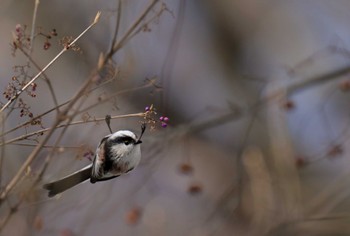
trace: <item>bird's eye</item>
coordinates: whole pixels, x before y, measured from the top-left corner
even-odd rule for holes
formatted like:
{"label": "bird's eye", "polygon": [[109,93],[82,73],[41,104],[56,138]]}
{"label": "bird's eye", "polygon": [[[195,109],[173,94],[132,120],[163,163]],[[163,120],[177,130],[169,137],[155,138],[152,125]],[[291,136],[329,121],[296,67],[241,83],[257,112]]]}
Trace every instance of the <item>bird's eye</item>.
{"label": "bird's eye", "polygon": [[130,141],[124,141],[125,146],[126,145],[129,145],[130,143]]}

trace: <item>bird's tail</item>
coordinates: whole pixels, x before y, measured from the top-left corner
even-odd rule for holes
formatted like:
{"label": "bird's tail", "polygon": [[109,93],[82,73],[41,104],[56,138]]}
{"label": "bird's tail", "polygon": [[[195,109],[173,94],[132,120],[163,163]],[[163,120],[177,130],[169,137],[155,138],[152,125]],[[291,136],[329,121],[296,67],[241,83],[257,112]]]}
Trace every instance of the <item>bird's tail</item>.
{"label": "bird's tail", "polygon": [[61,179],[44,185],[43,188],[49,191],[48,194],[49,197],[52,197],[82,182],[83,182],[91,177],[92,165],[90,165],[76,172]]}

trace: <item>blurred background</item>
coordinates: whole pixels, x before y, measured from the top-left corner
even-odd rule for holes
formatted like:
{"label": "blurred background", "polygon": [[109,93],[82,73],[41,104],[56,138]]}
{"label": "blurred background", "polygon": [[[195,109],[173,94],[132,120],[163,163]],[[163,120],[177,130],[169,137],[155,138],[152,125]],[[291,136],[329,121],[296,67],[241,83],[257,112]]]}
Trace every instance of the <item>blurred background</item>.
{"label": "blurred background", "polygon": [[[93,122],[69,126],[40,182],[31,188],[31,176],[37,175],[58,135],[54,135],[32,164],[23,179],[0,206],[1,235],[189,235],[193,236],[222,235],[350,235],[349,172],[350,161],[347,151],[349,132],[350,65],[349,42],[350,2],[345,0],[329,1],[324,0],[272,1],[247,0],[187,1],[158,1],[147,18],[151,21],[113,56],[112,70],[115,80],[86,95],[86,107],[118,91],[129,91],[89,110],[74,120],[81,120],[143,112],[145,107],[154,104],[158,114],[169,117],[168,128],[147,129],[142,146],[142,162],[138,168],[127,175],[97,184],[84,183],[51,200],[40,186],[77,170],[90,162],[87,153],[93,153],[98,143],[109,131],[104,122]],[[75,37],[91,23],[98,11],[103,12],[100,21],[77,44],[79,51],[70,50],[58,59],[45,73],[52,83],[59,105],[72,97],[82,84],[96,71],[99,55],[111,46],[118,13],[118,1],[79,1],[54,0],[39,2],[35,30],[44,34],[55,29],[58,35],[49,40],[39,35],[32,46],[32,58],[42,69],[63,47],[58,43],[65,36]],[[0,5],[0,64],[1,90],[5,91],[13,76],[21,75],[20,67],[29,61],[19,50],[13,55],[13,39],[18,25],[30,33],[35,1],[1,0]],[[37,136],[2,146],[1,189],[5,187],[41,138]],[[36,96],[21,95],[35,116],[56,106],[45,80],[37,81]],[[138,19],[149,3],[149,1],[121,0],[119,38]],[[41,125],[26,126],[2,137],[2,143],[20,136],[52,125],[55,114],[44,115]],[[112,130],[129,129],[138,133],[142,117],[111,120]],[[28,115],[22,116],[19,108],[13,111],[2,127],[3,132],[31,119]],[[32,65],[28,71],[28,76],[33,76],[39,71]],[[151,81],[157,85],[142,87]]]}

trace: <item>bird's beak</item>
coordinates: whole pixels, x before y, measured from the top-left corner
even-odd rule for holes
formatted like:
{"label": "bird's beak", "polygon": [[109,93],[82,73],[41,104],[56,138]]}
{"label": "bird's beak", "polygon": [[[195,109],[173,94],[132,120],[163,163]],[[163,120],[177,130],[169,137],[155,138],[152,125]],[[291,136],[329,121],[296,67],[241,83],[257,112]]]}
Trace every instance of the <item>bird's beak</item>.
{"label": "bird's beak", "polygon": [[135,145],[140,144],[142,143],[141,138],[143,134],[144,133],[146,128],[146,124],[144,122],[141,126],[141,133],[139,138],[135,143]]}
{"label": "bird's beak", "polygon": [[143,141],[139,140],[135,142],[135,145],[143,143],[141,142]]}

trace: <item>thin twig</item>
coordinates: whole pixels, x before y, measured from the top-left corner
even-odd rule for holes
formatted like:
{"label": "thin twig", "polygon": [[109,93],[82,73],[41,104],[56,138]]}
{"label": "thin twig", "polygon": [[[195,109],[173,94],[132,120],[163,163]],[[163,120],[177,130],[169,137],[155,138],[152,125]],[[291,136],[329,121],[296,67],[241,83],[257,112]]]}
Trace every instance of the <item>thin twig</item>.
{"label": "thin twig", "polygon": [[36,20],[38,7],[40,3],[40,1],[39,0],[35,0],[35,4],[34,9],[32,21],[32,27],[30,37],[29,54],[31,54],[33,49],[34,40],[35,32]]}
{"label": "thin twig", "polygon": [[[5,147],[0,147],[1,148],[0,153],[0,185],[1,187],[2,178],[3,176],[2,177],[3,172],[2,170],[3,166],[3,162],[5,153]],[[1,124],[1,132],[4,132],[5,126],[4,114],[0,114]],[[1,142],[5,142],[4,137],[0,137],[1,141]]]}
{"label": "thin twig", "polygon": [[[139,33],[143,30],[145,26],[149,25],[150,23],[154,21],[158,18],[160,18],[160,16],[163,12],[167,10],[163,4],[161,8],[153,17],[152,17],[139,26],[135,31],[134,30],[132,34],[129,34],[131,35],[127,38],[127,42],[129,40]],[[185,0],[181,0],[183,1]]]}
{"label": "thin twig", "polygon": [[[52,85],[50,80],[46,74],[44,73],[42,73],[44,80],[47,84],[49,88],[51,95],[52,95],[55,107],[57,110],[58,113],[59,111],[59,109],[57,97],[55,93]],[[26,52],[23,48],[20,47],[19,49],[37,69],[38,71],[42,71],[42,70],[38,64],[37,64],[31,56],[31,55]]]}
{"label": "thin twig", "polygon": [[[35,135],[39,135],[46,132],[50,131],[53,129],[62,128],[67,126],[83,124],[91,122],[97,122],[105,120],[105,117],[101,118],[97,118],[92,120],[81,120],[69,123],[70,124],[65,124],[53,126],[52,127],[43,129],[26,134],[20,136],[9,140],[4,142],[5,143],[0,143],[0,147],[1,146],[13,143],[17,141],[23,140]],[[138,117],[143,117],[144,115],[144,113],[133,113],[135,114],[119,115],[113,116],[110,118],[115,119],[125,118]]]}
{"label": "thin twig", "polygon": [[[55,110],[56,110],[56,107],[54,107],[43,113],[34,117],[30,120],[22,123],[15,127],[7,131],[6,131],[0,135],[0,137],[2,137],[17,130],[18,129],[30,124],[34,121],[41,118],[46,115],[50,113]],[[59,107],[61,107],[68,104],[71,101],[69,100],[59,105]]]}
{"label": "thin twig", "polygon": [[0,225],[0,233],[9,221],[13,215],[13,214],[17,212],[18,208],[22,202],[23,201],[23,197],[22,197],[15,206],[10,207],[10,209],[8,213],[5,218],[4,217]]}
{"label": "thin twig", "polygon": [[[6,185],[5,189],[1,192],[0,197],[0,204],[5,200],[8,194],[15,186],[20,179],[22,175],[26,170],[28,167],[39,153],[42,148],[48,141],[52,134],[53,134],[55,130],[56,129],[52,128],[42,141],[36,146],[32,152],[28,157],[24,163],[22,165],[18,171],[8,184]],[[53,126],[54,127],[56,126],[61,122],[60,119],[56,119],[56,120]]]}
{"label": "thin twig", "polygon": [[119,29],[120,28],[121,14],[122,10],[121,12],[122,5],[121,7],[122,1],[120,0],[118,2],[117,15],[117,19],[115,29],[113,36],[112,43],[111,41],[111,46],[109,52],[110,53],[112,53],[113,52],[113,48],[117,40]]}
{"label": "thin twig", "polygon": [[[153,83],[146,83],[148,84],[139,87],[127,89],[122,90],[115,93],[110,96],[107,97],[100,100],[94,104],[91,105],[79,111],[79,114],[83,113],[101,104],[102,104],[115,97],[127,93],[136,91],[150,87],[155,86],[155,84]],[[38,119],[39,119],[57,109],[54,107],[43,113],[32,118],[31,120],[24,122],[13,128],[0,134],[0,137],[4,136],[15,131],[20,128],[30,124],[34,121]],[[102,86],[104,84],[100,84],[100,85],[89,90],[88,93],[90,93]],[[62,107],[68,104],[71,100],[71,99],[59,105],[58,107]],[[106,82],[110,82],[112,80],[110,80]]]}
{"label": "thin twig", "polygon": [[[172,72],[175,62],[178,50],[178,48],[180,40],[182,28],[184,23],[185,15],[186,4],[186,0],[181,0],[179,4],[178,16],[177,19],[175,27],[173,33],[172,31],[171,41],[167,50],[163,65],[162,64],[161,72],[160,81],[163,86],[167,89],[167,93],[170,94],[172,86],[171,87],[172,77]],[[166,114],[166,105],[168,101],[168,99],[167,95],[163,92],[160,94],[161,104],[161,111],[165,112]]]}
{"label": "thin twig", "polygon": [[[4,132],[5,133],[0,134],[0,137],[4,136],[8,134],[17,130],[18,129],[30,124],[34,121],[41,118],[46,115],[50,113],[55,110],[59,109],[61,107],[67,105],[70,101],[71,103],[71,99],[69,99],[69,100],[61,104],[56,107],[50,109],[32,118],[28,121],[24,122],[9,130]],[[96,87],[95,87],[88,91],[88,93],[90,93],[108,83],[112,81],[114,79],[106,81],[102,84],[100,84]]]}
{"label": "thin twig", "polygon": [[333,80],[341,78],[343,76],[350,74],[350,66],[346,66],[341,68],[325,74],[309,77],[311,78],[303,78],[295,80],[290,81],[287,85],[284,84],[281,86],[272,91],[263,98],[261,99],[260,103],[266,103],[270,101],[270,100],[280,96],[281,92],[285,90],[286,90],[287,96],[287,97],[295,94],[299,92],[307,89],[311,87],[325,83],[330,81]]}
{"label": "thin twig", "polygon": [[139,87],[128,89],[124,89],[126,90],[119,91],[107,97],[102,99],[95,103],[79,111],[80,114],[85,112],[108,101],[113,98],[121,95],[127,93],[131,92],[136,91],[150,87],[154,86],[150,83]]}
{"label": "thin twig", "polygon": [[[52,145],[44,145],[43,148],[52,149],[78,149],[82,147],[80,146],[58,146],[56,147]],[[33,147],[37,146],[37,144],[21,143],[10,143],[9,145],[21,146],[26,147]]]}
{"label": "thin twig", "polygon": [[[45,159],[42,169],[39,173],[38,178],[37,176],[36,182],[39,182],[44,174],[49,165],[53,155],[54,155],[55,151],[55,148],[52,148],[50,152]],[[63,129],[56,140],[54,147],[57,147],[64,135],[68,128],[68,125],[63,128]],[[79,113],[79,109],[76,109],[74,113],[68,118],[67,124],[71,124],[74,117]],[[81,107],[86,100],[87,99],[81,99],[80,103],[78,107]]]}
{"label": "thin twig", "polygon": [[142,21],[153,8],[154,6],[159,0],[152,0],[152,1],[140,16],[131,26],[120,40],[113,45],[113,47],[109,54],[111,54],[111,55],[117,52],[119,49],[123,47],[128,40],[130,40],[130,38],[129,37]]}
{"label": "thin twig", "polygon": [[98,22],[101,13],[99,12],[98,12],[93,22],[79,35],[67,46],[64,47],[45,67],[35,76],[14,95],[0,110],[0,114],[2,112],[14,101],[37,79],[54,63],[57,59],[71,47],[88,31]]}

